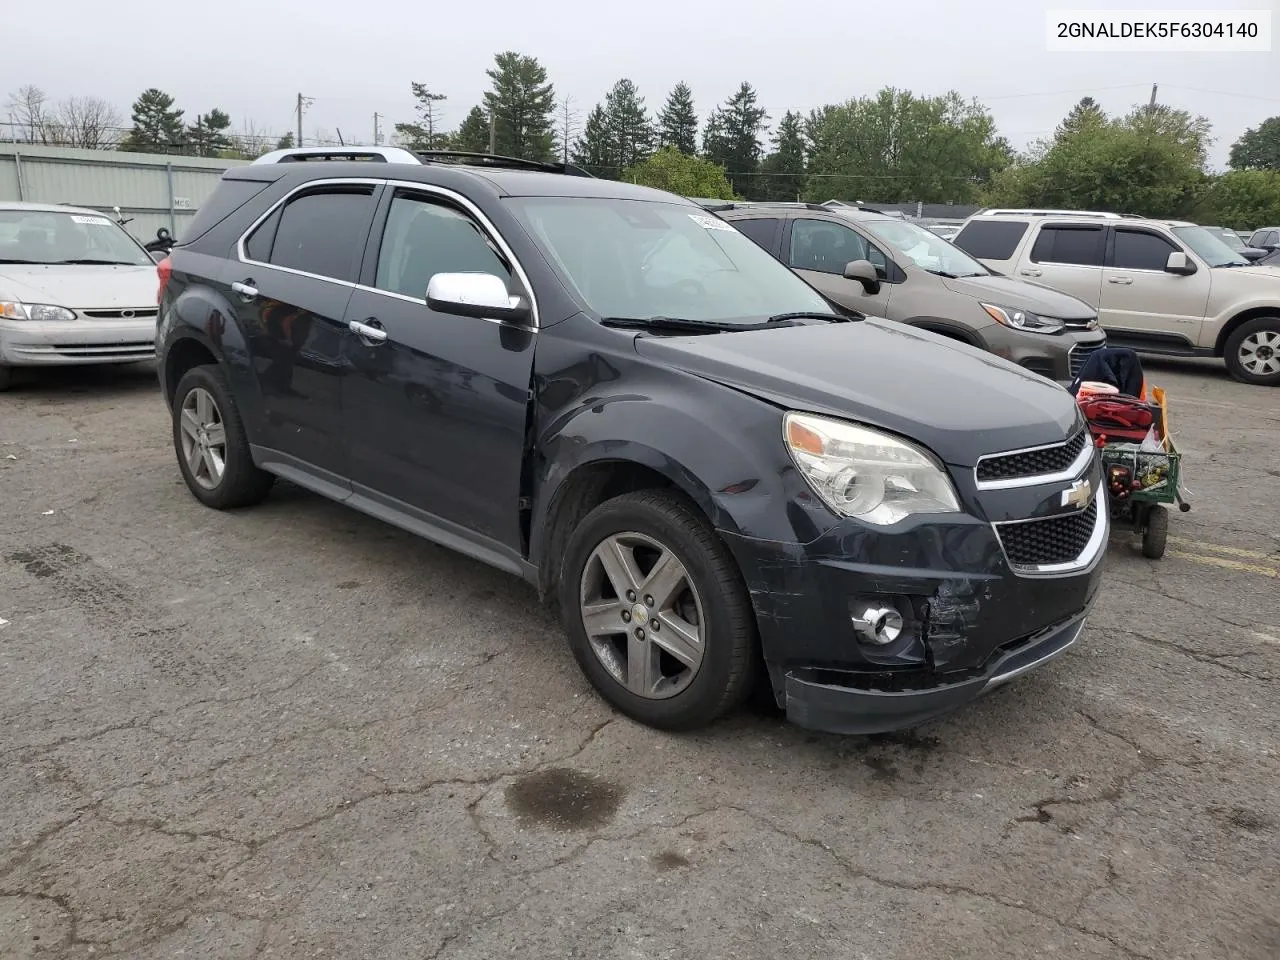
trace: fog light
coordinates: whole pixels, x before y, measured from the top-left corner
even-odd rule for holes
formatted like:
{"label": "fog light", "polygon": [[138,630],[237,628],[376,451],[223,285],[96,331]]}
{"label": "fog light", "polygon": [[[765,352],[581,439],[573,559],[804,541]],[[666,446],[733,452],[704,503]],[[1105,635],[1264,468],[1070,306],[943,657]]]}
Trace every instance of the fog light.
{"label": "fog light", "polygon": [[887,606],[868,604],[854,608],[851,619],[855,633],[860,642],[883,646],[894,642],[901,635],[904,624],[903,618],[896,608]]}

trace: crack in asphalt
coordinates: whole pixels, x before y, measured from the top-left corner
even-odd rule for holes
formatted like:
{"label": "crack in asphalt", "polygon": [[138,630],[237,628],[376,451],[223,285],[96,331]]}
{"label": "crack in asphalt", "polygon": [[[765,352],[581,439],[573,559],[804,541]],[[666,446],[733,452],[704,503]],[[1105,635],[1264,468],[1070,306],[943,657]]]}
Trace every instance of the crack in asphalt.
{"label": "crack in asphalt", "polygon": [[1276,675],[1262,675],[1235,665],[1222,662],[1223,659],[1242,656],[1242,654],[1210,654],[1165,639],[1154,637],[1129,629],[1122,629],[1116,631],[1153,646],[1175,651],[1195,661],[1207,664],[1241,677],[1263,683],[1269,683],[1276,679]]}

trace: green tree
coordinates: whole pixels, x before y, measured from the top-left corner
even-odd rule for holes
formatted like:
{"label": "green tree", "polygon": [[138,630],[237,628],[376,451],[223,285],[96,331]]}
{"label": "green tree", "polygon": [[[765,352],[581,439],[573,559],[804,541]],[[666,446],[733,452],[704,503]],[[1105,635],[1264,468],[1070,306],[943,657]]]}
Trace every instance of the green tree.
{"label": "green tree", "polygon": [[654,132],[644,102],[633,82],[625,78],[616,82],[606,96],[604,102],[590,111],[582,136],[574,149],[574,162],[597,176],[615,177],[622,171],[644,160],[652,151]]}
{"label": "green tree", "polygon": [[294,147],[294,134],[290,132],[279,138],[274,149],[290,149]]}
{"label": "green tree", "polygon": [[1229,165],[1235,170],[1261,169],[1266,170],[1280,170],[1280,115],[1263,121],[1257,128],[1250,128],[1231,146],[1229,157]]}
{"label": "green tree", "polygon": [[792,201],[800,198],[805,188],[805,144],[803,134],[803,120],[799,113],[789,110],[783,117],[773,137],[774,150],[761,162],[760,193],[769,199]]}
{"label": "green tree", "polygon": [[1096,129],[1106,124],[1107,120],[1106,114],[1092,97],[1085,96],[1074,106],[1055,132],[1055,139],[1088,129]]}
{"label": "green tree", "polygon": [[757,93],[748,82],[743,82],[735,93],[721,106],[716,108],[708,120],[704,134],[703,153],[706,158],[724,167],[736,193],[752,199],[760,199],[757,177],[762,150],[759,136],[768,119],[767,111],[759,106]]}
{"label": "green tree", "polygon": [[431,150],[443,148],[448,136],[441,128],[441,103],[447,99],[446,95],[431,92],[425,84],[411,81],[411,93],[416,101],[415,110],[419,118],[416,122],[396,123],[394,128],[399,139],[411,150]]}
{"label": "green tree", "polygon": [[132,129],[121,144],[119,149],[132,152],[166,152],[180,145],[184,138],[183,111],[174,107],[175,100],[172,96],[156,88],[149,88],[143,92],[133,104],[131,117]]}
{"label": "green tree", "polygon": [[671,144],[661,148],[645,160],[627,169],[621,178],[627,181],[671,192],[683,196],[732,200],[736,198],[731,185],[725,174],[724,168],[706,159],[685,154]]}
{"label": "green tree", "polygon": [[205,157],[216,157],[231,147],[231,141],[226,132],[231,124],[231,118],[217,107],[204,115],[197,115],[195,122],[187,126],[186,133],[187,150],[196,156]]}
{"label": "green tree", "polygon": [[938,97],[920,98],[907,91],[885,88],[874,95],[812,110],[805,122],[805,135],[810,144],[808,193],[810,199],[861,199],[894,202],[914,201],[967,203],[976,200],[981,182],[1011,161],[1009,144],[996,135],[994,119],[977,101],[965,101],[954,91]]}
{"label": "green tree", "polygon": [[489,121],[481,106],[473,106],[451,138],[450,148],[468,152],[487,153],[489,148]]}
{"label": "green tree", "polygon": [[533,57],[508,51],[495,55],[495,65],[485,72],[492,82],[491,90],[484,94],[485,109],[496,120],[496,154],[543,161],[554,160],[555,142],[553,116],[555,101],[553,86],[548,82],[546,69]]}
{"label": "green tree", "polygon": [[1242,229],[1253,229],[1280,223],[1280,171],[1274,170],[1251,169],[1231,171],[1214,178],[1205,192],[1203,200],[1197,211],[1199,222],[1223,224]]}
{"label": "green tree", "polygon": [[658,117],[657,142],[659,146],[672,146],[681,152],[691,156],[697,154],[697,141],[698,121],[691,89],[685,82],[679,82],[673,87]]}

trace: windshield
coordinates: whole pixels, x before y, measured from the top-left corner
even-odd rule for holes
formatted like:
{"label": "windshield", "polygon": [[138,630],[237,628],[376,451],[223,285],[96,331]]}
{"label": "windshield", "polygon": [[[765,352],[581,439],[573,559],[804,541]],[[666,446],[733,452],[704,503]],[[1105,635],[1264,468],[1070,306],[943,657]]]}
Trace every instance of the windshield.
{"label": "windshield", "polygon": [[602,317],[645,318],[660,316],[724,323],[758,323],[764,317],[800,311],[833,314],[832,309],[820,295],[750,239],[725,222],[694,207],[671,203],[632,200],[534,197],[512,200],[522,211],[525,225],[543,244],[563,275],[588,305]]}
{"label": "windshield", "polygon": [[0,210],[0,263],[54,264],[89,260],[114,264],[139,265],[153,265],[151,258],[119,225],[106,216],[36,210]]}
{"label": "windshield", "polygon": [[1220,239],[1232,250],[1237,252],[1246,249],[1246,245],[1235,232],[1226,228],[1218,227],[1205,227],[1205,229]]}
{"label": "windshield", "polygon": [[1212,267],[1235,265],[1246,266],[1249,262],[1240,256],[1215,234],[1200,226],[1172,227],[1172,232]]}
{"label": "windshield", "polygon": [[948,241],[930,231],[910,222],[873,220],[861,222],[862,226],[876,238],[893,247],[927,272],[954,277],[987,275],[991,272],[976,260]]}

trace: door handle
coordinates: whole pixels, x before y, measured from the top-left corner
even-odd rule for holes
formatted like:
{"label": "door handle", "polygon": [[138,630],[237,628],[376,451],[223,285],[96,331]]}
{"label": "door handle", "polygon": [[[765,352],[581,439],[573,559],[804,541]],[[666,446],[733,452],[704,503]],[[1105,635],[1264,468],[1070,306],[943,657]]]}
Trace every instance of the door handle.
{"label": "door handle", "polygon": [[1038,277],[1042,275],[1042,271],[1037,269],[1025,269],[1018,271],[1025,276]]}
{"label": "door handle", "polygon": [[384,342],[388,339],[388,333],[375,318],[367,318],[366,322],[351,320],[348,325],[350,331],[371,344],[378,344]]}
{"label": "door handle", "polygon": [[1122,285],[1132,285],[1132,279],[1125,277],[1109,277],[1108,282],[1113,284]]}
{"label": "door handle", "polygon": [[251,279],[241,282],[233,282],[231,285],[231,290],[241,296],[245,301],[249,301],[257,297],[259,292]]}

